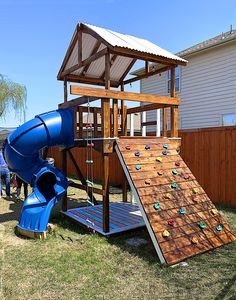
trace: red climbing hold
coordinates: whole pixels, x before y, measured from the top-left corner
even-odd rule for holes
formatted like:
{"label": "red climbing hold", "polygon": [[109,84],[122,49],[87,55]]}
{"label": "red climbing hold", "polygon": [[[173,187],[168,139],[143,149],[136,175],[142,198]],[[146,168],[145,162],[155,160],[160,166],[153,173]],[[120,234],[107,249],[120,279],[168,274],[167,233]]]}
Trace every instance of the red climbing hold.
{"label": "red climbing hold", "polygon": [[176,161],[175,164],[176,166],[180,166],[180,162],[178,161]]}
{"label": "red climbing hold", "polygon": [[131,146],[130,145],[126,145],[125,149],[127,150],[131,150]]}
{"label": "red climbing hold", "polygon": [[184,174],[183,177],[185,180],[189,179],[190,176],[188,174]]}
{"label": "red climbing hold", "polygon": [[173,226],[174,226],[175,223],[174,220],[170,219],[172,220],[168,220],[168,225]]}
{"label": "red climbing hold", "polygon": [[86,124],[85,128],[86,126],[86,129],[91,128],[92,128],[92,124]]}

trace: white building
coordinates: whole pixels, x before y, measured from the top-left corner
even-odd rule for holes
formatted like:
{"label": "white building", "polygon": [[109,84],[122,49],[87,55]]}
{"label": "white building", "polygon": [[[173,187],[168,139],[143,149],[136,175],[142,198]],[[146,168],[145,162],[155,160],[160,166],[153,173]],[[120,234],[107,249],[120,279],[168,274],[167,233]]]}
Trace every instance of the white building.
{"label": "white building", "polygon": [[[179,129],[186,129],[210,127],[215,127],[227,125],[236,125],[236,31],[235,29],[210,39],[175,54],[189,61],[186,67],[180,67],[176,68],[176,91],[181,99],[181,103],[179,111]],[[168,84],[169,74],[166,72],[142,80],[140,85],[141,93],[147,93],[161,95],[168,95]],[[147,112],[147,121],[152,121],[156,119],[156,112]],[[143,74],[144,69],[139,69],[132,74],[139,75]],[[148,127],[147,130],[151,131],[156,129]],[[156,70],[159,66],[153,66]]]}

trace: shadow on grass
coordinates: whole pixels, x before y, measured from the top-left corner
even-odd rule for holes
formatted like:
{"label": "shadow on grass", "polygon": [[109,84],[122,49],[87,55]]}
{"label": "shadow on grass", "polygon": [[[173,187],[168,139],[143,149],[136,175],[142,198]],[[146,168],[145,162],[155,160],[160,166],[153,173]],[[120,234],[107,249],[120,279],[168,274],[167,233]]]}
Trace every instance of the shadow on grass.
{"label": "shadow on grass", "polygon": [[[236,281],[236,273],[225,285],[221,291],[216,297],[214,300],[220,300],[225,299],[225,298],[230,291],[233,286],[235,285]],[[232,298],[229,299],[234,299],[236,298],[233,298],[233,295]]]}

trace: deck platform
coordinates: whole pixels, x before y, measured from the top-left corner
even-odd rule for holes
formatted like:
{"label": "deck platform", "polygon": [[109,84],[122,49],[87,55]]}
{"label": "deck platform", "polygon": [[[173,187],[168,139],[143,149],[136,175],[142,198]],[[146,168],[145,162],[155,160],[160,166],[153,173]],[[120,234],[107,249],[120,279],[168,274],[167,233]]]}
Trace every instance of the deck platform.
{"label": "deck platform", "polygon": [[70,209],[65,212],[62,212],[63,214],[86,226],[105,236],[114,234],[145,226],[144,221],[138,206],[137,205],[133,205],[129,203],[120,203],[116,202],[114,203],[110,203],[109,207],[110,209],[110,231],[106,233],[103,231],[102,210],[102,205],[89,206],[77,208]]}

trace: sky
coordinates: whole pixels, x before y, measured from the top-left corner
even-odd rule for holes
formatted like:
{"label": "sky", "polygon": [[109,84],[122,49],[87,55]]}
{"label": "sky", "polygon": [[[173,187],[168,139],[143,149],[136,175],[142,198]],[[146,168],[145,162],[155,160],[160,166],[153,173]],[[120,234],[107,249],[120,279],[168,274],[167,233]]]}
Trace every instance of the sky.
{"label": "sky", "polygon": [[[128,34],[147,39],[165,49],[175,53],[207,39],[229,30],[231,23],[236,28],[236,0],[230,0],[173,0],[169,1],[161,0],[39,0],[0,0],[0,73],[12,80],[26,86],[27,90],[27,101],[26,120],[32,119],[35,115],[55,109],[63,100],[63,83],[56,79],[66,51],[77,23],[83,22],[110,29],[122,33]],[[17,126],[23,122],[15,117],[12,111],[5,119],[0,119],[0,126]],[[139,92],[139,82],[129,87],[128,91]],[[143,67],[139,63],[135,68]]]}

